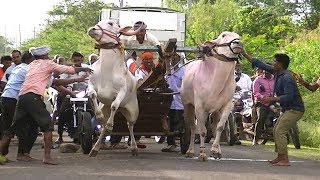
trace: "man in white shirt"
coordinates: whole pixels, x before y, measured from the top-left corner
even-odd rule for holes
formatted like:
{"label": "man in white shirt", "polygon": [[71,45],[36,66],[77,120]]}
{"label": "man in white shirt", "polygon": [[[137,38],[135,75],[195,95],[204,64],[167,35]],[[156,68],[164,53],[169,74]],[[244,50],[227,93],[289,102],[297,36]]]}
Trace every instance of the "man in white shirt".
{"label": "man in white shirt", "polygon": [[252,82],[250,76],[246,75],[248,74],[242,73],[242,72],[240,63],[237,63],[235,67],[235,74],[236,86],[236,90],[238,91],[240,90],[251,91],[252,87]]}
{"label": "man in white shirt", "polygon": [[[62,137],[63,133],[63,129],[64,125],[67,121],[72,119],[71,106],[70,100],[65,96],[68,94],[74,97],[76,93],[82,91],[86,90],[86,89],[88,85],[88,80],[87,80],[83,82],[78,82],[74,81],[74,83],[69,84],[68,83],[67,88],[62,87],[64,91],[64,93],[60,93],[58,96],[59,102],[56,103],[60,105],[57,105],[57,110],[59,111],[58,124],[58,138],[56,141],[57,144],[61,144],[63,141]],[[83,67],[90,68],[90,66],[86,64],[83,63],[83,58],[84,58],[82,54],[78,52],[74,52],[72,55],[72,61],[75,67]],[[70,75],[71,74],[62,74],[60,75],[60,79],[78,79],[89,75],[88,74],[87,72],[78,72],[78,73]],[[89,109],[92,109],[91,103],[89,103],[88,106]]]}

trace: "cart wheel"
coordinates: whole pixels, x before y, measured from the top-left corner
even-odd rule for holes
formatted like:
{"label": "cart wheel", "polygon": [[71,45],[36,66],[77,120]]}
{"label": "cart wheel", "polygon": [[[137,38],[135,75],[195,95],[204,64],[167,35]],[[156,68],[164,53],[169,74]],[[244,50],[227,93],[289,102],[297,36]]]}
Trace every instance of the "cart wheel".
{"label": "cart wheel", "polygon": [[165,141],[166,137],[167,136],[155,136],[155,141],[159,144],[161,144]]}
{"label": "cart wheel", "polygon": [[189,125],[185,125],[184,127],[184,131],[180,134],[180,148],[181,154],[186,154],[186,153],[189,148],[190,140],[191,136],[191,132],[190,127]]}

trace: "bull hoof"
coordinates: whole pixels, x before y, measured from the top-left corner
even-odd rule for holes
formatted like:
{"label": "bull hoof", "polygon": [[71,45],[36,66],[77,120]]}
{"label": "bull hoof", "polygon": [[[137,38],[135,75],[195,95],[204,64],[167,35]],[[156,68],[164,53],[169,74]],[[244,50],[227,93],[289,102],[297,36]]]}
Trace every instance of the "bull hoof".
{"label": "bull hoof", "polygon": [[193,152],[189,150],[188,150],[185,155],[186,158],[190,158],[194,157],[194,152]]}
{"label": "bull hoof", "polygon": [[96,157],[98,153],[98,151],[93,149],[92,149],[89,154],[90,157]]}
{"label": "bull hoof", "polygon": [[208,159],[205,153],[200,153],[198,157],[198,160],[204,162],[208,160]]}
{"label": "bull hoof", "polygon": [[132,149],[131,152],[132,152],[132,156],[138,156],[138,152],[137,149]]}
{"label": "bull hoof", "polygon": [[211,156],[215,158],[216,159],[221,159],[222,156],[221,153],[213,152]]}

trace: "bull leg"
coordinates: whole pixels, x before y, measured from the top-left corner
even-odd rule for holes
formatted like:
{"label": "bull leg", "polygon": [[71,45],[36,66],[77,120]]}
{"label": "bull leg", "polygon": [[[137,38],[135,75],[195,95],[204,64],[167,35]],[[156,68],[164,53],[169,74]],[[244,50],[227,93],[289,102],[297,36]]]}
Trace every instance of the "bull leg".
{"label": "bull leg", "polygon": [[111,112],[106,124],[105,128],[107,128],[107,130],[111,132],[113,128],[114,122],[114,117],[119,107],[121,102],[122,102],[125,97],[126,93],[126,91],[123,87],[119,92],[115,99],[111,104],[110,108]]}
{"label": "bull leg", "polygon": [[99,122],[103,122],[102,121],[104,117],[102,112],[100,108],[99,107],[97,99],[97,93],[94,89],[94,87],[90,84],[89,84],[88,88],[88,92],[89,98],[90,96],[93,102],[94,109],[96,117],[96,118]]}
{"label": "bull leg", "polygon": [[[200,152],[198,158],[198,160],[203,161],[207,161],[206,150],[204,141],[206,136],[207,130],[205,125],[208,115],[209,114],[203,111],[197,110],[199,108],[196,108],[196,110],[197,126],[199,127],[200,141]],[[200,109],[202,109],[201,107]]]}
{"label": "bull leg", "polygon": [[196,130],[195,117],[194,106],[190,104],[189,105],[185,105],[184,110],[185,124],[186,126],[190,126],[191,133],[190,138],[190,142],[189,147],[187,151],[185,156],[189,158],[193,157],[194,155],[194,149],[195,131]]}
{"label": "bull leg", "polygon": [[137,145],[134,137],[134,133],[133,131],[134,125],[138,117],[139,111],[138,106],[138,102],[136,98],[132,98],[135,99],[131,101],[124,107],[126,108],[121,109],[121,113],[123,114],[127,121],[128,128],[130,133],[131,143],[130,141],[130,146],[132,153],[133,156],[137,156],[138,154],[137,149]]}
{"label": "bull leg", "polygon": [[[103,122],[102,125],[102,131],[99,137],[91,151],[89,155],[90,157],[94,157],[99,153],[97,152],[101,149],[100,148],[102,141],[104,138],[106,134],[107,130],[108,129],[103,126],[104,125],[104,121],[101,122]],[[110,113],[107,107],[108,106],[103,105],[102,108],[101,108],[105,115],[109,115]]]}
{"label": "bull leg", "polygon": [[219,158],[220,160],[221,156],[220,139],[222,131],[224,130],[224,127],[229,115],[230,111],[232,107],[232,103],[230,100],[230,102],[226,104],[222,110],[221,118],[220,119],[217,126],[216,131],[216,135],[214,141],[212,145],[211,151],[212,155],[215,159]]}

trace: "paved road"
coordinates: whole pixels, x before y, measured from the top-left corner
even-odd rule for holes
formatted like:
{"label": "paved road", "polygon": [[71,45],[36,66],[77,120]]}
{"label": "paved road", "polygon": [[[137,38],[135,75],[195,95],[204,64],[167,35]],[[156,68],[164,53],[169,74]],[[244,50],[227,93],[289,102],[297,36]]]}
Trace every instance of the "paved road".
{"label": "paved road", "polygon": [[[56,166],[50,166],[42,164],[41,160],[29,162],[15,162],[9,163],[0,167],[0,180],[73,180],[128,179],[197,179],[201,180],[206,179],[252,179],[257,180],[282,179],[288,179],[292,180],[297,179],[320,179],[320,162],[296,158],[290,158],[294,161],[290,167],[273,167],[265,160],[273,158],[275,154],[271,152],[267,152],[258,147],[238,146],[231,147],[226,145],[222,145],[223,157],[221,160],[208,159],[208,162],[200,162],[195,159],[187,159],[178,153],[164,153],[159,150],[166,144],[156,144],[152,139],[143,139],[147,144],[147,148],[139,151],[139,156],[135,157],[131,156],[130,150],[104,150],[100,151],[97,157],[91,158],[80,153],[71,153],[73,154],[60,153],[58,149],[53,150],[53,156],[59,161],[60,165]],[[41,148],[41,140],[39,137],[31,154],[40,160],[43,152]],[[17,143],[15,139],[10,148],[9,158],[14,160],[17,150]],[[207,151],[209,151],[209,145],[207,145]]]}

